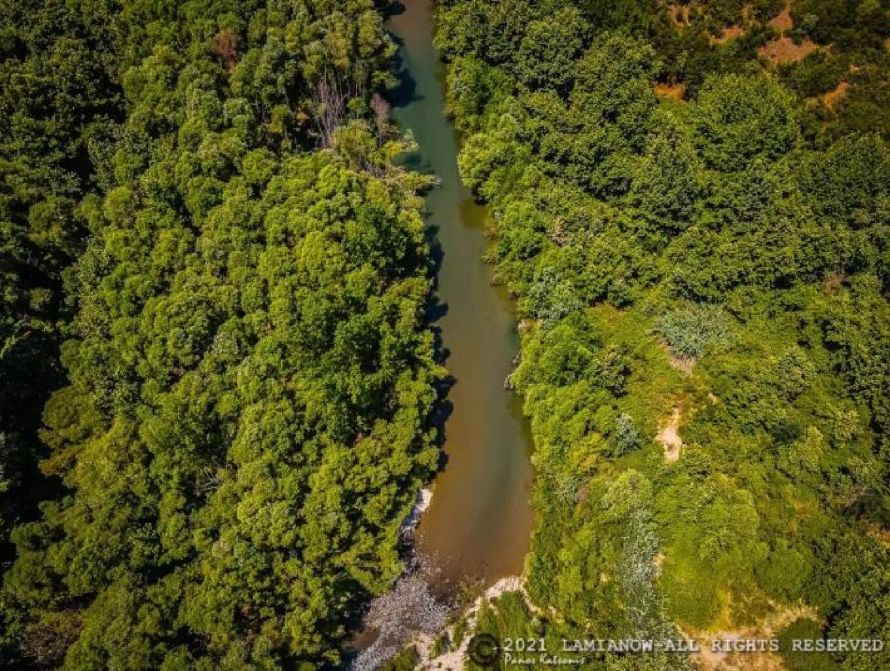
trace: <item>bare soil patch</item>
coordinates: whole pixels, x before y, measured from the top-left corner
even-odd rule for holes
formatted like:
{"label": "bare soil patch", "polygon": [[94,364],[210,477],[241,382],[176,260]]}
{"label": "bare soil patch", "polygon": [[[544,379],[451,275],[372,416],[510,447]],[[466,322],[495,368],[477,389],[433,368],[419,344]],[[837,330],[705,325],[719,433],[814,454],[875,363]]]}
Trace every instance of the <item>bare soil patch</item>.
{"label": "bare soil patch", "polygon": [[693,357],[684,357],[669,355],[668,359],[671,366],[678,370],[679,370],[688,375],[692,374],[696,361]]}
{"label": "bare soil patch", "polygon": [[780,14],[769,21],[769,25],[776,30],[782,33],[784,33],[790,30],[794,27],[794,22],[791,13],[791,7],[789,2],[785,7]]}
{"label": "bare soil patch", "polygon": [[680,453],[683,446],[683,442],[679,434],[679,430],[682,418],[682,412],[680,406],[674,406],[671,417],[662,425],[659,431],[656,435],[656,440],[662,444],[664,451],[665,459],[669,462],[674,462],[679,459]]}
{"label": "bare soil patch", "polygon": [[817,44],[808,39],[796,44],[789,36],[783,36],[767,43],[758,50],[759,55],[768,61],[771,66],[796,62],[801,60],[819,48]]}
{"label": "bare soil patch", "polygon": [[779,632],[791,623],[800,618],[809,618],[820,622],[817,612],[811,607],[800,605],[794,606],[779,607],[771,614],[752,627],[711,633],[705,632],[692,632],[684,635],[688,638],[697,641],[700,647],[700,652],[692,654],[692,660],[700,671],[783,671],[785,668],[778,653],[766,652],[725,652],[712,650],[711,641],[717,639],[729,641],[737,640],[768,639],[776,637]]}
{"label": "bare soil patch", "polygon": [[696,363],[696,359],[693,357],[687,357],[674,355],[664,341],[659,338],[659,347],[665,352],[670,366],[690,376]]}

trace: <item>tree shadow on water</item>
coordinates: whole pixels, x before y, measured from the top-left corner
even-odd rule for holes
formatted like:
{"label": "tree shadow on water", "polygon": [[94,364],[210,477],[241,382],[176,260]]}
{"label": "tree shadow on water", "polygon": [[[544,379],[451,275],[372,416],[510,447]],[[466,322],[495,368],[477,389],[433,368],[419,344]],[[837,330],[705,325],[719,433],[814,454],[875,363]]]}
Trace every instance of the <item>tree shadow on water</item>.
{"label": "tree shadow on water", "polygon": [[[447,456],[444,450],[446,435],[446,423],[453,411],[453,404],[447,397],[456,380],[452,375],[447,374],[435,383],[436,399],[428,419],[429,426],[435,430],[435,443],[439,450],[439,457],[438,470],[444,469],[447,464]],[[446,365],[449,354],[448,349],[444,346],[441,328],[434,323],[438,315],[444,314],[447,308],[439,299],[436,294],[432,294],[427,303],[427,317],[434,340],[434,358],[439,365]]]}
{"label": "tree shadow on water", "polygon": [[[418,93],[417,84],[405,63],[400,51],[395,58],[395,70],[396,84],[386,91],[386,98],[394,109],[405,108],[418,101],[422,100],[423,96]],[[428,175],[435,175],[430,161],[424,157],[419,149],[401,155],[395,160],[396,164],[418,173]],[[402,128],[403,132],[410,129]],[[393,38],[398,41],[397,37]]]}
{"label": "tree shadow on water", "polygon": [[[386,19],[403,14],[406,10],[404,3],[399,0],[393,0],[388,2],[382,2],[383,6],[383,17]],[[380,0],[378,0],[378,4],[380,4]]]}
{"label": "tree shadow on water", "polygon": [[[444,252],[438,237],[438,226],[428,224],[424,233],[429,251],[427,268],[429,276],[432,280],[432,291],[425,305],[425,318],[434,337],[434,358],[437,364],[446,366],[450,353],[445,345],[441,328],[437,323],[448,313],[448,305],[442,301],[439,292],[439,274],[444,256]],[[429,422],[436,432],[436,444],[440,448],[438,469],[443,470],[448,462],[443,448],[446,435],[446,423],[453,410],[453,405],[448,398],[448,393],[457,380],[449,374],[435,384],[437,399],[430,415]]]}
{"label": "tree shadow on water", "polygon": [[[425,237],[429,251],[428,272],[433,284],[431,294],[425,306],[425,316],[434,337],[434,355],[437,365],[446,365],[449,353],[444,344],[441,329],[436,323],[448,312],[448,305],[442,302],[438,294],[438,279],[444,253],[437,236],[438,226],[428,225],[425,230]],[[396,83],[386,91],[386,98],[394,109],[405,108],[423,99],[423,95],[419,92],[417,81],[411,73],[404,55],[404,40],[397,35],[389,33],[399,49],[393,61],[393,72]],[[447,397],[456,380],[449,374],[435,384],[437,398],[428,420],[430,427],[435,430],[436,443],[439,448],[439,470],[444,469],[448,459],[443,448],[446,434],[445,425],[453,410],[453,406]],[[395,163],[411,171],[427,175],[435,175],[434,170],[430,162],[418,149],[399,156]],[[397,0],[388,4],[384,10],[386,19],[405,13],[407,7]]]}
{"label": "tree shadow on water", "polygon": [[393,66],[396,83],[386,91],[386,96],[389,102],[396,108],[405,107],[424,98],[418,91],[417,81],[411,73],[405,61],[401,48],[404,42],[400,37],[392,35],[393,39],[400,48],[393,60]]}

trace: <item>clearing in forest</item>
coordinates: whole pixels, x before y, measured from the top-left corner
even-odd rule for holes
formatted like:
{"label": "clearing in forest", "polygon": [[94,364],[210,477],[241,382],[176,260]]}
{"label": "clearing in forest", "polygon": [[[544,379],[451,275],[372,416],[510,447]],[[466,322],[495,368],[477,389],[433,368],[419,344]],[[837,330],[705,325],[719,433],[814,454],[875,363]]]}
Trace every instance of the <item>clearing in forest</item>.
{"label": "clearing in forest", "polygon": [[784,33],[790,30],[795,26],[790,12],[791,7],[789,2],[784,8],[781,13],[769,21],[769,25],[776,30],[782,33]]}
{"label": "clearing in forest", "polygon": [[819,48],[817,44],[808,39],[802,41],[798,44],[788,36],[784,36],[773,40],[763,45],[758,51],[759,55],[765,59],[772,66],[796,62],[805,58]]}

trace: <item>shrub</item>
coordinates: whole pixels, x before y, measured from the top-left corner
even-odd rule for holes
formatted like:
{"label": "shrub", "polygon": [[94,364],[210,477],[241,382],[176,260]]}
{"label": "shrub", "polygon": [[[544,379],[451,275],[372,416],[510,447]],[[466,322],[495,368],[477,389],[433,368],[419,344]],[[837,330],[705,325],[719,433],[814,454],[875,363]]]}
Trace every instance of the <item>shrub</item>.
{"label": "shrub", "polygon": [[546,325],[552,325],[571,313],[581,309],[583,305],[572,284],[568,280],[562,279],[548,266],[537,278],[531,288],[530,298],[536,318],[541,319]]}
{"label": "shrub", "polygon": [[672,311],[660,319],[657,329],[674,355],[691,358],[698,358],[711,348],[727,344],[731,334],[729,320],[723,309],[717,306],[693,306]]}
{"label": "shrub", "polygon": [[630,452],[636,449],[640,446],[640,434],[633,419],[630,415],[623,413],[616,418],[610,437],[610,442],[619,456]]}

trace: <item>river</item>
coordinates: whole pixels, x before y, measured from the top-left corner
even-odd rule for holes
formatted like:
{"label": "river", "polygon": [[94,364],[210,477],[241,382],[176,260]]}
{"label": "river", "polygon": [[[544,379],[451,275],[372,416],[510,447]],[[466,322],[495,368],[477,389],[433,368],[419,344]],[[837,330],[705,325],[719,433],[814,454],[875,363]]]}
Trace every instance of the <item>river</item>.
{"label": "river", "polygon": [[440,330],[447,357],[445,363],[454,382],[447,396],[451,411],[445,423],[444,452],[448,461],[435,479],[432,503],[423,515],[417,533],[417,548],[423,556],[432,557],[442,570],[438,586],[452,589],[464,582],[481,580],[486,587],[502,576],[521,574],[534,518],[529,503],[532,470],[530,462],[531,439],[527,421],[522,415],[518,398],[504,389],[504,381],[511,369],[519,346],[511,303],[505,291],[492,285],[492,269],[481,261],[488,242],[483,229],[489,213],[485,207],[477,204],[460,179],[457,164],[459,137],[444,113],[444,68],[433,45],[433,0],[404,0],[390,20],[390,29],[400,42],[399,56],[403,79],[392,115],[403,130],[412,132],[419,146],[418,155],[409,158],[411,164],[436,175],[441,182],[426,198],[431,243],[441,254],[437,292],[445,311],[434,325]]}

